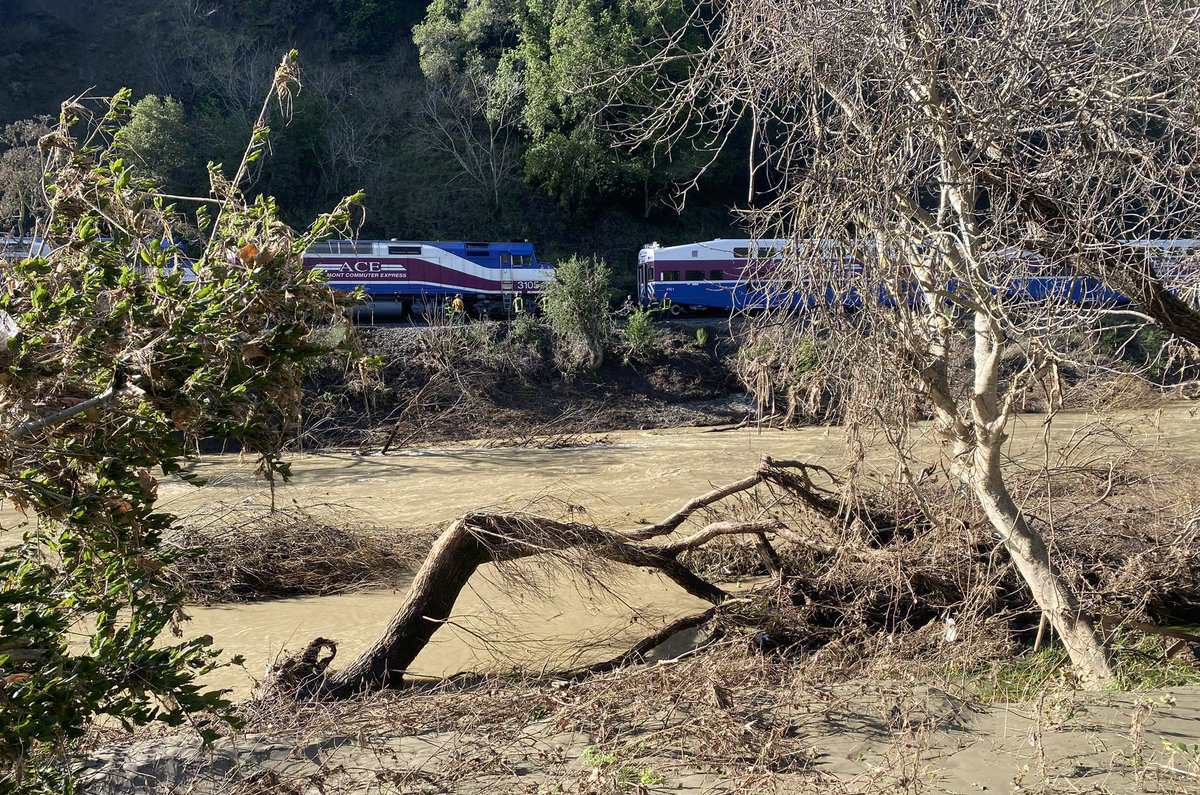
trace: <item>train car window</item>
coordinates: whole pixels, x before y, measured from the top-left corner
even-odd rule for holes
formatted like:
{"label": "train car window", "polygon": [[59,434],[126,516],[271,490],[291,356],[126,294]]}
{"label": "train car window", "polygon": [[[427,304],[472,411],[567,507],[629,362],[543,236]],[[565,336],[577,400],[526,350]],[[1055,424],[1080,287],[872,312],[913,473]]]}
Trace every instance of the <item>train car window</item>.
{"label": "train car window", "polygon": [[660,281],[679,281],[679,271],[662,271],[660,275]]}
{"label": "train car window", "polygon": [[735,247],[733,250],[733,257],[740,259],[745,259],[749,257],[749,248],[745,247]]}
{"label": "train car window", "polygon": [[691,257],[693,258],[697,258],[698,256],[698,250],[694,249],[691,252]]}
{"label": "train car window", "polygon": [[341,240],[331,240],[323,243],[315,244],[306,251],[311,254],[365,255],[373,255],[375,251],[375,243],[358,243]]}
{"label": "train car window", "polygon": [[725,274],[723,270],[715,269],[709,272],[709,276],[710,280],[725,280]]}
{"label": "train car window", "polygon": [[421,246],[389,245],[388,248],[388,253],[391,255],[420,255],[422,252]]}
{"label": "train car window", "polygon": [[685,276],[685,281],[700,281],[704,280],[704,272],[700,270],[687,270]]}
{"label": "train car window", "polygon": [[757,254],[758,258],[763,259],[772,258],[777,255],[778,252],[776,250],[769,248],[759,248]]}

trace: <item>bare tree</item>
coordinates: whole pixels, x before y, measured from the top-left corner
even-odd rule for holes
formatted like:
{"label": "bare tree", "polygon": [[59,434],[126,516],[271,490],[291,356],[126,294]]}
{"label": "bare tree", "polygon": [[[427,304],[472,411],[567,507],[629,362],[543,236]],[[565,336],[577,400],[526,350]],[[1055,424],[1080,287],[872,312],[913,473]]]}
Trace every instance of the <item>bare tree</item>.
{"label": "bare tree", "polygon": [[[750,170],[770,201],[746,217],[757,236],[790,240],[783,257],[797,285],[810,285],[813,303],[860,306],[860,313],[812,312],[804,318],[839,336],[839,349],[857,380],[858,417],[884,418],[901,430],[923,409],[935,417],[949,472],[970,489],[1069,652],[1078,673],[1096,684],[1113,677],[1107,642],[1060,575],[1044,539],[1012,499],[1001,468],[1006,432],[1024,391],[1061,361],[1058,341],[1095,323],[1106,295],[1072,276],[1088,272],[1125,275],[1114,283],[1147,307],[1178,302],[1152,274],[1146,249],[1119,244],[1128,239],[1194,237],[1197,226],[1200,84],[1200,9],[1190,3],[972,0],[731,1],[698,9],[691,23],[705,28],[712,46],[690,54],[669,41],[652,64],[662,65],[661,104],[636,134],[642,141],[670,139],[683,129],[707,129],[718,143],[738,123],[752,124],[756,144]],[[967,378],[956,378],[954,352],[960,341],[970,350]]]}
{"label": "bare tree", "polygon": [[208,99],[215,100],[222,111],[249,129],[257,118],[261,101],[257,90],[271,75],[278,58],[277,46],[260,41],[248,31],[239,30],[227,36],[216,36],[210,26],[212,18],[222,13],[221,4],[204,0],[172,0],[164,4],[164,11],[172,16],[168,31],[171,47],[154,49],[149,55],[159,92],[177,97],[189,105]]}
{"label": "bare tree", "polygon": [[371,94],[350,71],[339,65],[325,65],[310,70],[305,84],[319,100],[323,119],[321,125],[322,136],[314,142],[315,160],[321,170],[323,179],[331,191],[341,190],[341,186],[359,179],[378,164],[376,154],[385,132],[385,127],[378,114],[364,100],[364,95]]}
{"label": "bare tree", "polygon": [[486,71],[481,67],[470,67],[453,79],[430,82],[417,126],[433,147],[449,155],[484,198],[494,213],[498,213],[502,206],[505,187],[515,179],[521,167],[518,124],[520,88],[515,81]]}
{"label": "bare tree", "polygon": [[42,183],[44,171],[43,156],[38,146],[39,139],[51,132],[49,116],[9,123],[0,134],[0,147],[6,147],[5,151],[0,152],[0,230],[9,227],[18,235],[28,232],[35,222],[37,214],[46,206]]}

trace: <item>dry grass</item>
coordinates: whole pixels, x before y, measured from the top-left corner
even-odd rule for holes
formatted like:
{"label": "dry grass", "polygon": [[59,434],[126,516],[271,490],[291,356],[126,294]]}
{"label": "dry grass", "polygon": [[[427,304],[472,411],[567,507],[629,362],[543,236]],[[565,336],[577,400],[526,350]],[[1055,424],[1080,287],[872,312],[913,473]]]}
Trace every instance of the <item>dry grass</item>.
{"label": "dry grass", "polygon": [[[921,695],[890,683],[829,689],[817,668],[759,650],[744,638],[726,638],[697,653],[652,666],[620,669],[574,682],[556,677],[482,679],[465,684],[447,682],[397,693],[376,693],[351,701],[328,703],[256,702],[244,706],[248,730],[312,738],[334,736],[365,738],[387,736],[399,730],[410,736],[437,738],[439,754],[396,762],[389,758],[389,782],[400,792],[486,792],[506,777],[506,791],[560,793],[634,793],[678,790],[705,791],[695,783],[705,775],[731,793],[771,792],[876,793],[906,792],[925,775],[910,753],[922,746],[925,734],[946,719],[920,709]],[[819,771],[819,736],[845,721],[892,742],[891,762],[846,782]],[[527,790],[512,783],[532,766],[546,774]]]}
{"label": "dry grass", "polygon": [[400,584],[420,562],[433,539],[429,533],[385,530],[376,527],[347,525],[332,517],[294,508],[267,513],[226,514],[218,526],[187,527],[174,534],[169,543],[194,552],[172,566],[179,583],[190,600],[205,603],[235,602],[305,595],[327,595]]}

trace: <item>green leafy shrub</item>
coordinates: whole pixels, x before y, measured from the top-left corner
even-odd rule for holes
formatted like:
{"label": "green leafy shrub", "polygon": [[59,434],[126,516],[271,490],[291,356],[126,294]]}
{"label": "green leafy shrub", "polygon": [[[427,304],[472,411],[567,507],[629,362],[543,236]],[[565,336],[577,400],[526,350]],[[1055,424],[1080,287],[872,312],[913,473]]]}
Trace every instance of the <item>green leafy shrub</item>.
{"label": "green leafy shrub", "polygon": [[630,313],[623,331],[624,340],[627,348],[626,360],[633,358],[645,358],[653,351],[655,339],[655,332],[652,322],[652,311],[641,307],[635,307]]}
{"label": "green leafy shrub", "polygon": [[[217,213],[197,212],[196,224],[208,236],[194,265],[196,280],[185,279],[165,231],[184,227],[183,215],[154,194],[157,184],[125,160],[118,133],[130,113],[128,91],[108,100],[71,101],[49,140],[49,214],[42,225],[49,250],[0,272],[0,317],[12,331],[0,345],[0,496],[27,517],[23,543],[0,551],[0,791],[67,791],[73,786],[65,755],[95,717],[107,716],[128,727],[158,721],[178,726],[188,719],[208,737],[233,716],[221,692],[204,691],[196,679],[221,664],[209,638],[179,641],[183,596],[169,576],[170,566],[190,553],[162,542],[175,517],[157,506],[158,477],[187,476],[185,440],[205,436],[239,439],[258,457],[259,473],[271,482],[290,475],[280,453],[299,416],[301,376],[327,351],[312,335],[313,327],[342,321],[340,309],[319,272],[305,269],[301,253],[318,240],[346,229],[357,196],[345,200],[301,234],[280,222],[273,200],[260,197],[250,204],[240,193],[250,165],[267,150],[267,126],[261,118],[232,181],[210,166]],[[284,103],[299,81],[293,52],[277,71],[272,89]]]}
{"label": "green leafy shrub", "polygon": [[568,371],[574,369],[594,370],[602,364],[605,347],[612,334],[612,314],[609,302],[610,269],[603,261],[595,258],[570,257],[556,266],[554,278],[544,285],[541,304],[544,317],[561,348],[563,370]]}
{"label": "green leafy shrub", "polygon": [[544,340],[546,328],[537,317],[527,313],[519,313],[510,322],[508,339],[514,344],[525,346],[539,346]]}
{"label": "green leafy shrub", "polygon": [[793,378],[797,380],[818,370],[820,362],[819,353],[815,339],[810,335],[804,335],[797,340],[792,357],[792,364],[791,373]]}
{"label": "green leafy shrub", "polygon": [[170,184],[186,168],[190,158],[184,109],[180,102],[170,97],[161,98],[155,95],[147,95],[132,106],[128,121],[117,135],[118,141],[127,148],[129,158],[145,175],[155,177],[161,184]]}

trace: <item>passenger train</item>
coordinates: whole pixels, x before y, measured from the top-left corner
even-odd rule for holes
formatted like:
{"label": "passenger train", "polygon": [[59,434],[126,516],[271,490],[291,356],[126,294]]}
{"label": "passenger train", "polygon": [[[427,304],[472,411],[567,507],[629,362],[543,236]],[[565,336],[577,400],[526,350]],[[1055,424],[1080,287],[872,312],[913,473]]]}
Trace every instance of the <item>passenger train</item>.
{"label": "passenger train", "polygon": [[48,253],[48,246],[38,238],[28,237],[0,237],[0,262],[17,261],[35,255]]}
{"label": "passenger train", "polygon": [[[305,266],[325,272],[330,287],[347,291],[362,287],[369,301],[359,312],[370,317],[438,312],[448,299],[460,294],[467,311],[473,314],[495,314],[504,310],[516,295],[538,292],[553,275],[553,267],[537,260],[533,244],[526,242],[452,242],[377,240],[331,240],[313,245],[303,255]],[[46,245],[31,238],[0,238],[0,256],[11,259],[27,256]]]}
{"label": "passenger train", "polygon": [[332,240],[314,245],[303,254],[306,266],[324,271],[331,288],[346,290],[362,287],[370,300],[369,310],[373,312],[390,309],[403,313],[426,314],[449,297],[461,295],[469,312],[482,314],[495,313],[504,309],[515,295],[538,292],[553,275],[553,266],[538,262],[533,244],[526,242],[447,242],[380,240]]}
{"label": "passenger train", "polygon": [[[672,315],[685,311],[756,309],[832,305],[854,308],[863,302],[863,296],[852,289],[796,284],[777,273],[789,240],[718,239],[666,247],[653,242],[640,249],[636,275],[639,301],[642,306],[659,305],[670,308]],[[1055,299],[1088,304],[1127,305],[1128,299],[1093,279],[1056,270],[1038,256],[1013,256],[1022,266],[1002,288],[1010,295],[1038,300]],[[1130,240],[1127,245],[1149,249],[1161,276],[1167,278],[1172,288],[1190,292],[1196,289],[1200,240]],[[839,253],[830,244],[829,265],[847,269],[847,283],[863,273],[861,263]],[[886,305],[895,301],[879,284],[877,300]],[[1161,261],[1169,256],[1173,261],[1165,264]]]}

